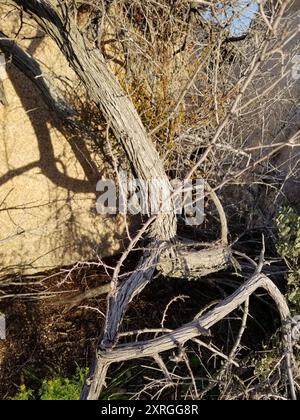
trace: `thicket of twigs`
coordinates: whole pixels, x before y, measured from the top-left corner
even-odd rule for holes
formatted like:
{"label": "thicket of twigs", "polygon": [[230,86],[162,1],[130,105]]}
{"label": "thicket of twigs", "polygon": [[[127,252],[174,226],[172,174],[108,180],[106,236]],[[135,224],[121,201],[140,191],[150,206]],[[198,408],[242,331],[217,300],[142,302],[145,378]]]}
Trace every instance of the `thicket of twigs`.
{"label": "thicket of twigs", "polygon": [[[294,197],[299,173],[299,134],[295,120],[298,99],[291,64],[299,31],[290,0],[260,2],[249,28],[237,34],[232,29],[244,12],[241,2],[218,2],[153,0],[70,2],[24,1],[7,1],[23,19],[30,17],[59,44],[87,93],[82,99],[61,91],[57,97],[44,96],[68,133],[81,129],[89,146],[100,152],[105,149],[110,157],[116,180],[125,158],[134,175],[146,180],[153,176],[167,180],[203,178],[206,184],[205,221],[201,226],[186,226],[183,219],[172,214],[160,214],[144,220],[141,229],[129,238],[129,244],[119,260],[111,264],[102,262],[79,264],[69,270],[66,279],[91,267],[106,273],[109,283],[104,286],[95,282],[81,294],[72,295],[59,303],[68,311],[81,308],[103,314],[106,319],[100,323],[101,334],[90,375],[82,393],[82,399],[97,399],[111,388],[107,376],[117,379],[119,370],[135,372],[140,359],[145,363],[142,382],[132,373],[120,381],[121,392],[133,398],[295,399],[299,393],[298,320],[290,311],[297,312],[297,303],[291,303],[285,295],[289,291],[285,273],[292,268],[279,258],[275,220],[280,208]],[[66,286],[60,274],[56,284],[53,276],[43,279],[34,293],[10,290],[15,298],[47,299]],[[22,51],[11,48],[11,40],[22,35],[20,31],[0,40],[0,46],[22,70]],[[26,73],[33,80],[35,76],[33,60]],[[96,299],[108,292],[105,316],[104,301]],[[180,284],[188,294],[176,293]],[[292,270],[300,270],[295,261]]]}

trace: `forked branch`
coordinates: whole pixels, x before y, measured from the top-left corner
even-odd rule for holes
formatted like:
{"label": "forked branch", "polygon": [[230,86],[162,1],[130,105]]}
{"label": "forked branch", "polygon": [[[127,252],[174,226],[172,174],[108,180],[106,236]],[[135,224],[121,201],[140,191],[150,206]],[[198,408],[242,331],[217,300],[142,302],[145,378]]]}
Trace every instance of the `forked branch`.
{"label": "forked branch", "polygon": [[[259,273],[254,275],[236,290],[236,291],[207,313],[174,331],[148,341],[140,341],[130,344],[119,345],[112,349],[107,350],[101,349],[97,351],[96,363],[90,379],[83,390],[81,399],[97,400],[105,384],[107,370],[111,364],[129,360],[148,357],[155,358],[157,354],[182,346],[188,341],[202,335],[208,335],[211,328],[249,299],[249,298],[257,289],[262,288],[266,290],[275,302],[277,308],[281,318],[287,372],[291,372],[293,363],[290,315],[289,308],[284,297],[274,283],[264,274]],[[294,385],[291,378],[289,379],[292,399],[295,397]]]}

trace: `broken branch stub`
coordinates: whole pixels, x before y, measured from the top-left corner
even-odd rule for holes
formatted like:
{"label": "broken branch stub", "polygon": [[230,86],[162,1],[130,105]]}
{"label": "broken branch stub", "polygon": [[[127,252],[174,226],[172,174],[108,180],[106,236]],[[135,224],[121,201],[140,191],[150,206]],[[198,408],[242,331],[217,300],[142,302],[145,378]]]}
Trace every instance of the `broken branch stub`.
{"label": "broken branch stub", "polygon": [[175,259],[171,259],[167,254],[162,254],[159,263],[157,267],[163,276],[174,278],[180,278],[195,279],[206,276],[212,273],[218,272],[227,268],[231,260],[231,250],[227,247],[217,246],[207,249],[198,250],[179,248],[175,255]]}

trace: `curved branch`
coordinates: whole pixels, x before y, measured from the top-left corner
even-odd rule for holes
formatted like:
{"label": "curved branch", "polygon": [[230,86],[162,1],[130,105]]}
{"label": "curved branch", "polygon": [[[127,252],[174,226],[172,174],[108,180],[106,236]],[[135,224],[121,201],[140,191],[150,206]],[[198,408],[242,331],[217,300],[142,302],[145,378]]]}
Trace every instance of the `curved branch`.
{"label": "curved branch", "polygon": [[43,99],[47,106],[61,118],[66,118],[75,114],[75,110],[73,110],[71,106],[67,104],[54,88],[44,75],[42,70],[36,60],[18,46],[15,41],[8,38],[4,32],[0,31],[0,48],[4,53],[21,72],[25,74],[38,89],[42,95]]}
{"label": "curved branch", "polygon": [[208,190],[211,197],[217,209],[220,218],[221,228],[221,242],[223,246],[227,246],[228,244],[228,227],[226,215],[220,200],[218,196],[215,192],[210,186],[206,180],[205,185],[207,190]]}
{"label": "curved branch", "polygon": [[120,345],[108,351],[100,349],[97,353],[97,359],[95,367],[88,385],[84,388],[81,399],[86,399],[97,400],[105,383],[106,373],[110,364],[118,362],[147,357],[152,357],[158,353],[164,352],[183,345],[188,341],[200,335],[207,335],[210,328],[223,319],[242,304],[247,301],[252,294],[259,288],[265,289],[270,295],[275,302],[281,317],[285,342],[285,355],[288,372],[291,368],[292,355],[290,318],[290,312],[288,306],[284,297],[276,286],[268,277],[260,273],[253,276],[231,295],[206,314],[194,320],[171,333],[165,334],[157,338],[146,341],[140,341],[130,344]]}
{"label": "curved branch", "polygon": [[[96,103],[110,125],[116,138],[122,145],[139,179],[147,181],[151,179],[158,179],[171,190],[171,186],[156,148],[149,137],[138,113],[129,97],[125,94],[114,75],[107,65],[99,49],[87,49],[88,41],[78,29],[74,20],[69,14],[67,6],[60,2],[60,11],[54,9],[47,0],[10,0],[11,4],[21,6],[56,43],[81,81],[89,92],[92,100]],[[165,214],[158,217],[158,224],[154,223],[151,228],[155,230],[155,236],[162,240],[168,240],[175,237],[176,231],[175,214]]]}
{"label": "curved branch", "polygon": [[[113,74],[106,64],[103,56],[98,49],[87,49],[88,41],[85,37],[77,28],[73,18],[69,15],[67,6],[59,1],[59,9],[53,7],[47,0],[11,0],[10,3],[22,7],[56,43],[81,81],[89,92],[90,96],[102,113],[112,130],[117,140],[122,146],[129,159],[138,178],[144,181],[158,178],[171,193],[171,186],[158,153],[147,132],[131,100],[124,92]],[[175,212],[159,214],[149,226],[148,240],[150,239],[149,249],[139,262],[135,272],[128,279],[109,294],[106,322],[102,346],[110,348],[105,354],[112,352],[112,347],[117,335],[119,326],[128,304],[151,280],[155,269],[159,261],[162,249],[176,234],[176,225]],[[99,385],[96,379],[91,385],[87,384],[85,390],[87,398],[91,399],[99,393]],[[224,264],[224,257],[227,262],[227,254],[222,247],[216,251],[220,259],[220,263],[214,264],[213,271]],[[208,273],[209,266],[213,260],[213,255],[206,255],[208,262],[201,267],[202,272]],[[100,351],[101,360],[97,359],[97,373],[101,369],[101,375],[106,375],[106,367],[101,364],[102,356]],[[222,246],[227,242],[226,229],[221,217],[222,227]],[[197,256],[193,261],[197,266],[205,256],[202,252],[199,262],[199,251],[190,255]],[[212,195],[220,215],[222,214],[218,200]]]}

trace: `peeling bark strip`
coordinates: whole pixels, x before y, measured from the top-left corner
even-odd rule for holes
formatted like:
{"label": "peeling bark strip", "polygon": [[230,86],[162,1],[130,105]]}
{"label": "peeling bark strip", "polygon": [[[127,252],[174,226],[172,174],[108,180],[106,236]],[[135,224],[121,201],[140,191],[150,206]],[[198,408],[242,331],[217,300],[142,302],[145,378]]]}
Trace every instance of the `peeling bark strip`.
{"label": "peeling bark strip", "polygon": [[[5,93],[4,89],[3,82],[7,77],[6,66],[6,60],[4,54],[0,54],[0,104],[7,106],[8,104]],[[1,31],[0,33],[0,38],[1,36]]]}
{"label": "peeling bark strip", "polygon": [[[0,80],[3,81],[7,78],[6,65],[6,60],[4,54],[0,54]],[[0,30],[0,38],[2,34]],[[0,40],[1,42],[1,38]]]}

